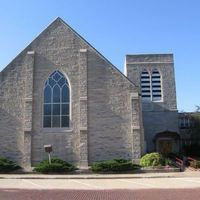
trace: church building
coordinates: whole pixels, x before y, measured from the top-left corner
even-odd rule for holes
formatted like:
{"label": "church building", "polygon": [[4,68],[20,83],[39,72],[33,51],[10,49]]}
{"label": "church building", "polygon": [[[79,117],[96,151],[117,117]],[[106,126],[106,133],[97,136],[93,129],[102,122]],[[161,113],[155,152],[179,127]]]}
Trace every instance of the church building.
{"label": "church building", "polygon": [[142,155],[147,152],[158,151],[162,153],[178,152],[180,137],[178,133],[178,116],[176,104],[176,97],[173,58],[173,54],[153,54],[127,55],[124,64],[125,75],[121,72],[93,47],[61,19],[57,18],[7,66],[0,73],[0,156],[6,157],[16,162],[28,170],[47,157],[44,146],[48,144],[52,145],[53,149],[52,155],[81,167],[86,167],[94,162],[116,158],[130,159],[137,162]]}

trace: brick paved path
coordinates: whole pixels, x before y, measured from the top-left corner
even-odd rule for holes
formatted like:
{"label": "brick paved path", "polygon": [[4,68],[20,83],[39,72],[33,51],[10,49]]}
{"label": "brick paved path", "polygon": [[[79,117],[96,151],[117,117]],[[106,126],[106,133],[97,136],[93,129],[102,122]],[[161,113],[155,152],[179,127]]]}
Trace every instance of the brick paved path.
{"label": "brick paved path", "polygon": [[32,190],[10,189],[0,189],[0,199],[3,200],[148,200],[188,200],[192,199],[196,200],[200,199],[200,189],[196,188],[192,189],[156,189],[134,190]]}

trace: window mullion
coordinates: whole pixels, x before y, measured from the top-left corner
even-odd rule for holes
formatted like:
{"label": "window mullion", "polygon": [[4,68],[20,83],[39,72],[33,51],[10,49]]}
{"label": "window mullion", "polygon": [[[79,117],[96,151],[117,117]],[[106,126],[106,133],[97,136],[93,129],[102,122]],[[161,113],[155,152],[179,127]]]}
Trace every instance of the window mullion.
{"label": "window mullion", "polygon": [[[43,119],[44,123],[43,124],[44,128],[48,128],[60,127],[58,128],[64,127],[68,127],[69,125],[69,119],[65,117],[65,118],[62,117],[67,114],[68,114],[69,117],[69,106],[66,106],[66,104],[70,104],[70,99],[66,100],[69,102],[65,102],[65,98],[68,98],[69,94],[70,93],[69,88],[63,91],[63,87],[66,85],[68,88],[68,84],[67,80],[62,73],[57,70],[56,69],[49,77],[45,83],[44,93],[43,112]],[[48,85],[49,91],[45,93],[45,89]],[[49,94],[49,99],[46,103],[45,100],[46,96],[48,97]],[[63,94],[65,96],[64,98],[64,102],[62,98]],[[44,110],[44,106],[46,110],[45,112]],[[62,114],[62,110],[64,114],[63,116]],[[59,93],[60,91],[59,96],[58,95],[58,91]],[[62,119],[64,120],[62,124]],[[63,108],[63,102],[64,106]],[[59,97],[60,99],[57,98]],[[64,108],[65,110],[63,111]]]}

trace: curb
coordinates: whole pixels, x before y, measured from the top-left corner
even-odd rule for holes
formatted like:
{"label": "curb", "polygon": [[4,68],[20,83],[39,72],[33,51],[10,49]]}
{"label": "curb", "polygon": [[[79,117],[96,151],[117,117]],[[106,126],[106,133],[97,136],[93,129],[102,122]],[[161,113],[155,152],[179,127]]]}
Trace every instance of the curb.
{"label": "curb", "polygon": [[147,179],[152,178],[170,178],[181,177],[179,176],[172,176],[168,175],[170,176],[146,176],[142,177],[140,176],[136,177],[138,176],[132,176],[134,177],[129,176],[111,177],[106,176],[104,177],[0,177],[0,179],[51,179],[49,180],[56,179],[61,179],[59,180],[64,179],[140,179],[149,178]]}
{"label": "curb", "polygon": [[177,174],[170,174],[166,173],[160,174],[153,174],[149,175],[144,173],[145,174],[136,175],[128,174],[130,175],[125,174],[121,175],[108,175],[110,174],[104,175],[90,175],[92,176],[84,175],[46,175],[40,175],[32,176],[24,175],[26,176],[18,175],[0,175],[0,179],[52,179],[50,180],[55,179],[141,179],[148,178],[146,179],[153,178],[169,178],[180,177],[184,177],[184,175],[183,174],[179,174],[180,172]]}
{"label": "curb", "polygon": [[194,177],[200,177],[200,172],[189,172],[163,171],[159,171],[155,172],[155,171],[146,170],[139,173],[131,174],[65,174],[61,175],[55,174],[0,174],[0,179],[52,179],[50,180],[55,179],[142,179],[147,178],[145,179],[156,178],[175,178]]}

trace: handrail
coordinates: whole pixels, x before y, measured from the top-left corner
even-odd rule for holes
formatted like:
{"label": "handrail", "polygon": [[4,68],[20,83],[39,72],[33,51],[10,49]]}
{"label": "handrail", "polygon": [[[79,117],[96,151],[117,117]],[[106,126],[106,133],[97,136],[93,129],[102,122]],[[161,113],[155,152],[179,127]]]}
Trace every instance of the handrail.
{"label": "handrail", "polygon": [[191,157],[187,157],[187,160],[195,161],[197,160]]}
{"label": "handrail", "polygon": [[175,157],[175,163],[179,165],[180,171],[184,171],[184,161],[177,157]]}
{"label": "handrail", "polygon": [[187,157],[187,159],[189,163],[189,167],[190,167],[196,170],[197,168],[197,160],[191,157]]}

